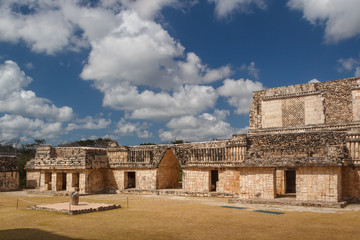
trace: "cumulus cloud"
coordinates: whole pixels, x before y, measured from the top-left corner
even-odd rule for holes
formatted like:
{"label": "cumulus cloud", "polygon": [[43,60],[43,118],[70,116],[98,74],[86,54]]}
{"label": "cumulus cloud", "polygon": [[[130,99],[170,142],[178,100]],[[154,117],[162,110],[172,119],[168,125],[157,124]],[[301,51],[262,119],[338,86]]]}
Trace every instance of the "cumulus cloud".
{"label": "cumulus cloud", "polygon": [[29,138],[45,138],[49,139],[54,138],[62,131],[62,124],[59,122],[52,122],[48,123],[40,119],[32,119],[17,115],[6,114],[0,118],[0,138],[5,140],[20,137],[23,139]]}
{"label": "cumulus cloud", "polygon": [[146,122],[141,124],[138,122],[135,123],[127,121],[123,118],[117,123],[117,125],[115,131],[115,133],[120,135],[121,136],[130,136],[135,134],[140,138],[148,138],[152,137],[152,133],[147,130],[147,127],[148,129],[150,125],[147,123]]}
{"label": "cumulus cloud", "polygon": [[216,89],[220,96],[226,97],[228,102],[231,106],[236,107],[235,113],[240,114],[248,114],[250,108],[252,97],[252,92],[255,91],[261,90],[264,88],[262,83],[246,79],[232,80],[234,79],[225,79],[222,86]]}
{"label": "cumulus cloud", "polygon": [[119,86],[109,90],[105,93],[104,102],[104,106],[110,106],[115,109],[129,111],[129,118],[140,119],[167,120],[172,117],[190,114],[196,114],[206,110],[206,109],[214,107],[218,96],[214,88],[210,86],[186,85],[178,89],[171,94],[164,92],[155,93],[154,91],[147,90],[139,92],[136,86],[127,86]]}
{"label": "cumulus cloud", "polygon": [[360,34],[360,15],[358,14],[358,10],[360,7],[360,1],[356,0],[291,0],[287,3],[289,7],[294,10],[298,10],[303,12],[303,17],[307,20],[312,24],[317,25],[325,25],[325,41],[328,43],[336,43],[342,40],[350,38],[356,36]]}
{"label": "cumulus cloud", "polygon": [[28,86],[32,80],[30,77],[26,76],[24,72],[19,67],[15,62],[9,60],[4,62],[4,64],[0,64],[0,112],[10,113],[19,115],[35,117],[45,117],[50,119],[54,119],[58,121],[69,121],[73,116],[73,111],[70,107],[66,106],[58,108],[47,99],[37,97],[33,91],[23,89]]}
{"label": "cumulus cloud", "polygon": [[[56,138],[62,134],[78,129],[98,129],[105,128],[112,122],[103,118],[98,118],[86,117],[82,119],[74,119],[75,114],[72,108],[67,106],[61,107],[56,107],[49,99],[37,97],[35,92],[26,89],[33,79],[28,77],[19,67],[15,62],[8,60],[0,65],[0,115],[0,130],[0,140],[4,140],[19,137],[23,140],[28,140],[32,138],[42,138],[47,139]],[[67,123],[67,128],[63,128]]]}
{"label": "cumulus cloud", "polygon": [[111,123],[111,121],[110,119],[98,118],[94,118],[90,116],[88,116],[82,119],[78,119],[71,123],[69,123],[66,129],[66,131],[71,131],[77,129],[88,129],[92,130],[101,129],[108,127]]}
{"label": "cumulus cloud", "polygon": [[236,12],[244,13],[250,12],[252,7],[255,6],[261,9],[266,9],[267,6],[264,0],[207,0],[210,2],[215,4],[215,13],[218,18],[223,18],[228,16]]}
{"label": "cumulus cloud", "polygon": [[354,76],[360,76],[360,60],[358,59],[350,58],[344,59],[342,58],[338,60],[339,68],[338,66],[338,71],[341,72],[354,72]]}
{"label": "cumulus cloud", "polygon": [[177,41],[170,36],[167,31],[163,29],[161,25],[153,21],[141,19],[135,11],[122,11],[118,16],[121,21],[120,25],[109,34],[100,40],[91,42],[92,50],[89,57],[88,62],[81,73],[81,77],[86,80],[93,80],[97,88],[103,91],[115,85],[119,85],[123,82],[129,82],[133,85],[137,85],[147,86],[155,88],[168,89],[188,83],[195,84],[213,82],[228,76],[231,72],[230,66],[224,66],[217,69],[212,69],[203,64],[198,56],[190,52],[183,59],[184,51],[184,47]]}
{"label": "cumulus cloud", "polygon": [[[231,69],[228,65],[213,69],[202,63],[200,58],[195,54],[191,52],[185,55],[184,48],[178,41],[174,40],[162,26],[151,20],[142,19],[135,11],[126,10],[118,14],[121,23],[116,29],[100,40],[91,42],[92,48],[88,61],[81,74],[82,79],[93,81],[95,87],[104,93],[103,105],[114,109],[127,111],[131,118],[161,120],[167,120],[175,116],[190,114],[197,114],[215,105],[217,94],[213,87],[204,85],[223,79],[231,74]],[[140,85],[147,90],[139,90]]]}
{"label": "cumulus cloud", "polygon": [[203,141],[210,140],[214,138],[230,138],[232,134],[242,131],[239,129],[232,128],[229,123],[225,121],[227,116],[229,115],[229,112],[225,110],[215,110],[213,114],[208,113],[204,113],[198,116],[188,115],[177,118],[173,118],[166,124],[167,130],[163,129],[159,130],[159,136],[162,141],[167,142],[174,140],[179,139],[186,141]]}

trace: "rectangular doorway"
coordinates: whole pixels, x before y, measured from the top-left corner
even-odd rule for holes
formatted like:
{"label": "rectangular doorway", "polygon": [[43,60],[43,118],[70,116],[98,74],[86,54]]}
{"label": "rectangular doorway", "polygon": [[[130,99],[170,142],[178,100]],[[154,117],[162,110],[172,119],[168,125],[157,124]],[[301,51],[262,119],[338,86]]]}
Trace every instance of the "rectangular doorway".
{"label": "rectangular doorway", "polygon": [[45,190],[52,190],[52,173],[50,172],[46,172],[45,175]]}
{"label": "rectangular doorway", "polygon": [[136,172],[127,172],[126,174],[127,180],[127,184],[126,188],[136,188]]}
{"label": "rectangular doorway", "polygon": [[79,173],[72,173],[72,187],[75,188],[79,188]]}
{"label": "rectangular doorway", "polygon": [[63,172],[62,175],[62,186],[61,190],[66,190],[67,184],[67,173]]}
{"label": "rectangular doorway", "polygon": [[211,170],[211,182],[210,191],[216,191],[218,179],[218,170]]}
{"label": "rectangular doorway", "polygon": [[290,169],[292,170],[286,170],[285,172],[285,176],[286,194],[291,193],[296,193],[296,170],[294,169]]}

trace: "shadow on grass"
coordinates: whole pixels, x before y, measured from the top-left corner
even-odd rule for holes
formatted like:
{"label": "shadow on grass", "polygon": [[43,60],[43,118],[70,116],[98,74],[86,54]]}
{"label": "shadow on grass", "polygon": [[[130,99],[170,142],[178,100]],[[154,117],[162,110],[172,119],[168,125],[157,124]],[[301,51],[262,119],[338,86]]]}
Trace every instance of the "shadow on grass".
{"label": "shadow on grass", "polygon": [[56,234],[38,229],[30,228],[20,228],[18,229],[0,230],[0,235],[1,240],[25,240],[30,239],[43,240],[41,239],[48,240],[46,239],[53,240],[83,240],[79,238],[73,238],[61,235]]}

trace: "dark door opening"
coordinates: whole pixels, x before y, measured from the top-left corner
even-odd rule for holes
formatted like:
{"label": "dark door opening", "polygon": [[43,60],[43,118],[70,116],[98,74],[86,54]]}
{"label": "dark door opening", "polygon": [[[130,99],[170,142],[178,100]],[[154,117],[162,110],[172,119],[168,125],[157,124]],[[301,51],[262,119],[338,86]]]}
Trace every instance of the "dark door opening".
{"label": "dark door opening", "polygon": [[136,176],[135,172],[127,172],[127,177],[128,181],[127,188],[136,188]]}
{"label": "dark door opening", "polygon": [[287,170],[285,171],[286,187],[286,193],[296,193],[296,170]]}
{"label": "dark door opening", "polygon": [[216,188],[218,180],[218,170],[211,170],[211,187],[210,191],[216,191]]}
{"label": "dark door opening", "polygon": [[62,189],[60,190],[66,190],[67,182],[67,173],[62,173]]}
{"label": "dark door opening", "polygon": [[75,188],[79,188],[79,173],[72,173],[72,187]]}
{"label": "dark door opening", "polygon": [[45,175],[45,186],[46,190],[52,190],[52,173],[50,172],[46,172]]}

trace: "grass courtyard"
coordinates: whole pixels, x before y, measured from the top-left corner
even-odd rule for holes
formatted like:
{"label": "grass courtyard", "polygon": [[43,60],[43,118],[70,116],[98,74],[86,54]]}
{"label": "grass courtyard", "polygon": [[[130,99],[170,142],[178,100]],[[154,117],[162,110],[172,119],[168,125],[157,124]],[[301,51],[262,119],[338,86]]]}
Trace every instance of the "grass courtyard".
{"label": "grass courtyard", "polygon": [[[168,239],[360,239],[360,205],[350,205],[343,209],[331,209],[302,207],[228,204],[226,198],[200,198],[167,196],[106,194],[80,197],[80,201],[122,204],[123,208],[119,209],[71,216],[61,213],[29,210],[25,207],[34,204],[23,201],[25,200],[37,203],[52,203],[68,201],[68,197],[32,194],[24,192],[0,192],[0,239],[66,239]],[[254,210],[263,210],[281,212],[286,213],[280,215],[258,212]],[[243,209],[225,208],[220,206],[246,207]],[[23,199],[19,201],[19,208],[16,209],[17,198]],[[126,208],[126,196],[129,200],[129,208]]]}

